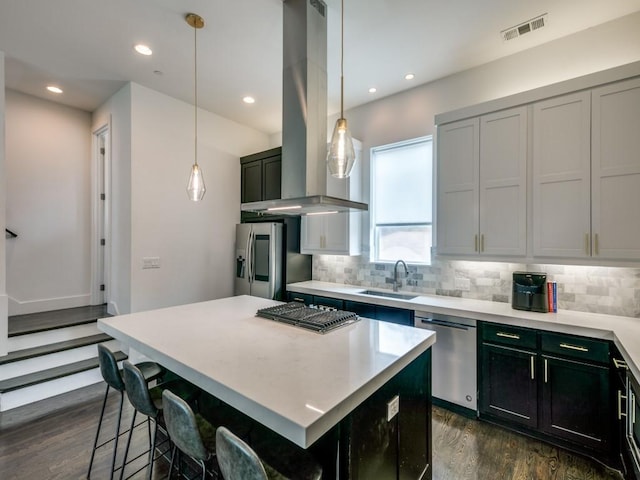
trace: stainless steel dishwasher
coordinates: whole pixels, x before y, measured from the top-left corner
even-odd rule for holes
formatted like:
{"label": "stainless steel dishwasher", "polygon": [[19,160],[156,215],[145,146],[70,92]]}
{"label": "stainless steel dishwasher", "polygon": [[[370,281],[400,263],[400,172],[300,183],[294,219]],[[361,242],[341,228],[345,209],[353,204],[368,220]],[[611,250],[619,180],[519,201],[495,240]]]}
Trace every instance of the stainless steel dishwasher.
{"label": "stainless steel dishwasher", "polygon": [[477,359],[476,320],[465,318],[431,313],[423,311],[415,311],[415,326],[436,332],[436,342],[432,347],[432,395],[437,405],[441,399],[441,405],[453,404],[472,411],[465,412],[474,416],[477,411]]}

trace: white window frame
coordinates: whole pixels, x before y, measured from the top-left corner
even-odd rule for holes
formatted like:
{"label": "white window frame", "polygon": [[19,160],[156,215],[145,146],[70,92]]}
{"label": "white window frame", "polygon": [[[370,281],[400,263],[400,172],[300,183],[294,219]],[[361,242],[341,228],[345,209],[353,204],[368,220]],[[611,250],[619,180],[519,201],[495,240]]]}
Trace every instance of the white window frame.
{"label": "white window frame", "polygon": [[[371,169],[370,182],[370,250],[369,255],[371,263],[394,263],[394,260],[378,260],[378,247],[376,239],[377,227],[412,226],[431,226],[431,244],[428,249],[431,253],[435,236],[433,221],[435,216],[435,206],[432,194],[431,206],[432,210],[431,218],[431,222],[407,223],[377,224],[375,220],[375,199],[374,185],[376,176],[375,173],[375,157],[377,152],[397,149],[417,144],[430,142],[432,151],[431,162],[432,180],[432,188],[435,183],[434,178],[435,173],[434,168],[435,155],[434,150],[434,139],[432,135],[425,136],[371,148],[370,151],[370,165]],[[414,261],[407,261],[407,263],[418,265],[431,265],[433,260],[432,255],[429,255],[429,261],[420,262]]]}

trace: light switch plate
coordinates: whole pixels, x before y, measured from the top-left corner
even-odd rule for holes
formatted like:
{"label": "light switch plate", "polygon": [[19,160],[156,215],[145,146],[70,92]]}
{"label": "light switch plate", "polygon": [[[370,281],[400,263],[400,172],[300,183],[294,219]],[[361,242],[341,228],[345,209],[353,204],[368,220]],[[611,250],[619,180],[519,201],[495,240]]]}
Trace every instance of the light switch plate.
{"label": "light switch plate", "polygon": [[397,395],[391,399],[387,404],[387,421],[391,421],[399,412],[399,396]]}
{"label": "light switch plate", "polygon": [[142,268],[145,269],[151,269],[160,268],[160,257],[143,257]]}

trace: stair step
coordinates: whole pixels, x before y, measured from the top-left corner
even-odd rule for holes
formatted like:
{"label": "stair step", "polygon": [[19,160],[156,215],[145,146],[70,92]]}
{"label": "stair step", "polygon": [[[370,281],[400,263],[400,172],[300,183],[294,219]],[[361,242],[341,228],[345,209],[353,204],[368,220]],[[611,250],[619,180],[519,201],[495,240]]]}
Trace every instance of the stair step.
{"label": "stair step", "polygon": [[87,306],[44,312],[11,316],[8,320],[8,336],[11,337],[52,330],[67,327],[86,324],[94,322],[99,318],[109,317],[106,305],[99,305],[95,306]]}
{"label": "stair step", "polygon": [[[78,373],[96,368],[100,365],[97,357],[58,367],[52,368],[29,374],[0,381],[0,394],[20,389],[26,387],[53,380]],[[120,351],[114,353],[118,362],[127,358],[127,355]]]}
{"label": "stair step", "polygon": [[113,338],[106,334],[98,334],[85,337],[35,347],[12,352],[7,355],[0,358],[0,366],[6,364],[50,354],[108,341]]}

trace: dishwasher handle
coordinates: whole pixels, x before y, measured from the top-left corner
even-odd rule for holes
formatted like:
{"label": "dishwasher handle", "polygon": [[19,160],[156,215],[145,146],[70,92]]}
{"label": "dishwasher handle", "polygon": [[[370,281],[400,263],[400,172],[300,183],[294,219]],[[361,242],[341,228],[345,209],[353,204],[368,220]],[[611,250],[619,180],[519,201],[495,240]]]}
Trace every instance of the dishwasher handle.
{"label": "dishwasher handle", "polygon": [[415,317],[419,318],[422,324],[446,327],[468,331],[470,329],[475,327],[455,322],[450,321],[431,318],[423,317]]}

